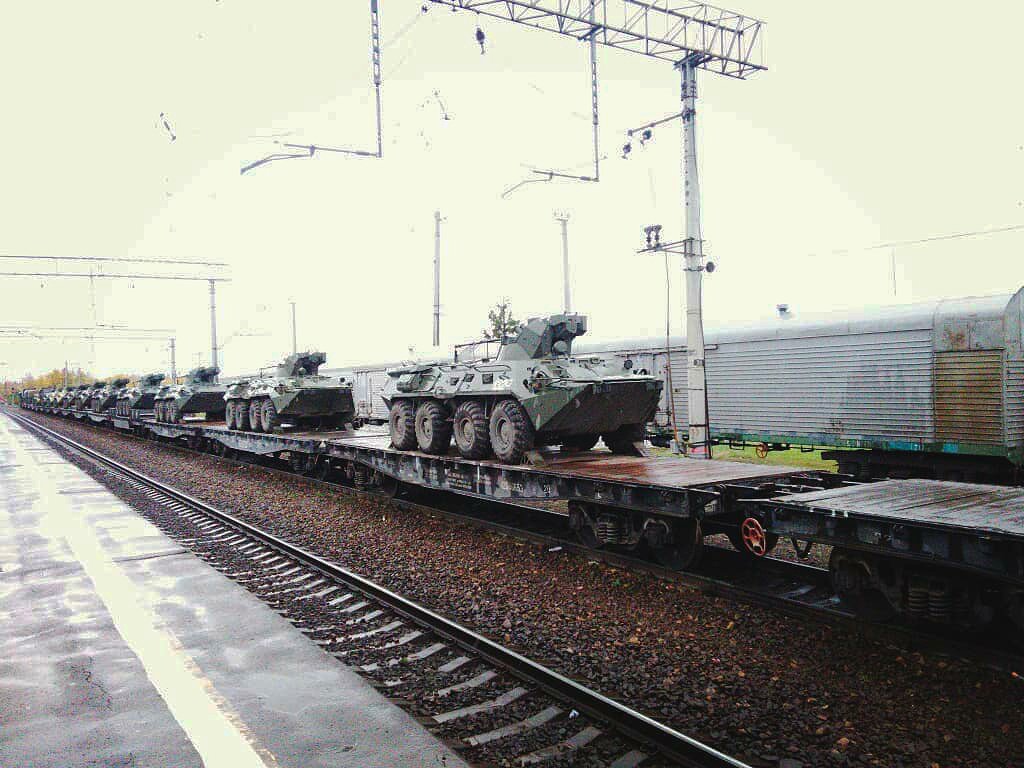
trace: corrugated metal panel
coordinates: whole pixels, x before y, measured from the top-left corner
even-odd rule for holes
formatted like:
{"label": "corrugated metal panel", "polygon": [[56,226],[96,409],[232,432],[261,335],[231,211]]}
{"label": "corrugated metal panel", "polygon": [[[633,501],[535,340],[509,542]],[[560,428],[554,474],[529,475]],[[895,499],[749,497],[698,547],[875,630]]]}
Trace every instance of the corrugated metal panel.
{"label": "corrugated metal panel", "polygon": [[974,351],[948,352],[937,353],[935,359],[935,385],[936,439],[940,441],[963,442],[1000,446],[1003,442],[1003,352],[996,350]]}
{"label": "corrugated metal panel", "polygon": [[1005,402],[1006,418],[1006,444],[1011,447],[1024,447],[1024,360],[1006,360],[1006,398]]}
{"label": "corrugated metal panel", "polygon": [[[880,438],[916,442],[931,440],[934,430],[932,410],[932,331],[922,329],[887,333],[869,333],[819,338],[792,338],[722,344],[707,352],[710,418],[714,434],[767,434],[794,437],[819,435],[850,439]],[[686,425],[685,356],[672,357],[680,425]]]}

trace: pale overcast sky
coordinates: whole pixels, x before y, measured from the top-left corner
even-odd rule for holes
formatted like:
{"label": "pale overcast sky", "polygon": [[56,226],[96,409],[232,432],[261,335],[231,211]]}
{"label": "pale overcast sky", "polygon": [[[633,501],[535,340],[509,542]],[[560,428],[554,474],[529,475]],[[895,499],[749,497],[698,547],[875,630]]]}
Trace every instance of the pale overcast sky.
{"label": "pale overcast sky", "polygon": [[[270,335],[230,338],[223,350],[225,374],[250,370],[290,351],[290,298],[298,302],[300,345],[321,347],[333,365],[430,353],[434,209],[443,212],[443,344],[463,341],[481,331],[488,307],[504,295],[520,316],[558,311],[561,304],[560,236],[553,209],[569,210],[574,308],[589,315],[594,338],[657,334],[665,327],[662,258],[636,255],[645,224],[661,223],[667,236],[683,236],[679,122],[660,127],[649,145],[620,159],[626,129],[678,111],[679,79],[670,64],[606,48],[599,50],[602,169],[600,184],[560,182],[527,185],[503,201],[501,191],[527,176],[526,166],[586,168],[591,153],[587,48],[571,39],[433,6],[423,15],[420,0],[382,0],[384,160],[329,155],[272,163],[240,176],[239,167],[275,150],[268,135],[285,133],[288,140],[373,149],[374,133],[367,2],[236,0],[115,1],[91,4],[67,1],[11,4],[0,32],[0,64],[4,73],[0,187],[0,253],[198,258],[229,262],[231,281],[219,291],[220,338],[244,329]],[[892,302],[889,252],[856,250],[875,243],[1024,223],[1024,113],[1020,105],[1017,31],[1024,21],[1021,3],[977,2],[957,14],[929,2],[808,3],[791,0],[744,0],[735,9],[767,20],[767,71],[745,81],[702,75],[698,121],[705,240],[718,269],[704,284],[708,327],[765,318],[782,301],[799,313]],[[1024,281],[1022,232],[898,249],[897,301],[1016,291]],[[203,283],[97,281],[98,322],[175,329],[181,370],[209,357],[208,293]],[[91,325],[93,318],[87,280],[2,278],[0,324]],[[13,376],[91,359],[86,342],[0,340],[0,375]],[[96,372],[166,367],[163,342],[97,343]],[[2,261],[2,269],[53,269],[52,263]],[[485,56],[473,38],[478,22],[487,35]],[[673,326],[682,324],[681,294],[675,292]],[[172,142],[159,114],[165,113],[176,137]]]}

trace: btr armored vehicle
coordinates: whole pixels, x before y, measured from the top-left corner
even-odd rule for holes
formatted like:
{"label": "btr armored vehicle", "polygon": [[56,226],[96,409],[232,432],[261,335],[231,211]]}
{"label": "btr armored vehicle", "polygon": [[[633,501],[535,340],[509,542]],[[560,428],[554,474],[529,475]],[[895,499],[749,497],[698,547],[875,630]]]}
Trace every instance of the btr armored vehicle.
{"label": "btr armored vehicle", "polygon": [[71,406],[74,410],[81,411],[89,411],[92,399],[97,392],[104,386],[104,382],[98,381],[90,385],[85,386],[85,388],[81,389],[75,397]]}
{"label": "btr armored vehicle", "polygon": [[59,403],[59,407],[65,409],[74,408],[76,400],[83,391],[92,385],[81,384],[67,389],[64,394]]}
{"label": "btr armored vehicle", "polygon": [[216,367],[199,367],[189,371],[183,383],[162,387],[155,398],[154,407],[157,422],[179,423],[185,415],[203,413],[208,421],[222,417],[225,409],[224,394],[226,387],[216,381],[220,370]]}
{"label": "btr armored vehicle", "polygon": [[90,407],[93,412],[98,413],[105,413],[115,406],[118,396],[125,387],[129,380],[126,378],[113,379],[93,394]]}
{"label": "btr armored vehicle", "polygon": [[339,428],[351,421],[355,412],[351,383],[342,378],[324,376],[317,374],[327,357],[321,352],[303,352],[289,355],[275,367],[274,374],[232,383],[224,395],[226,402],[226,422],[229,429],[269,432],[285,424],[317,428]]}
{"label": "btr armored vehicle", "polygon": [[416,449],[433,454],[447,454],[453,433],[459,453],[466,458],[481,459],[491,454],[504,463],[519,463],[533,446],[560,444],[566,448],[588,450],[601,438],[613,453],[629,453],[644,437],[645,423],[653,417],[663,384],[654,377],[634,371],[630,363],[593,356],[572,356],[572,340],[586,331],[586,317],[574,314],[559,314],[544,318],[533,318],[520,325],[515,335],[499,339],[496,356],[460,361],[458,351],[454,362],[420,364],[390,370],[382,396],[389,408],[389,423],[393,447],[402,450]]}
{"label": "btr armored vehicle", "polygon": [[152,411],[155,398],[165,377],[163,373],[153,373],[141,377],[134,386],[127,387],[119,394],[115,411],[118,416],[131,417],[133,411]]}

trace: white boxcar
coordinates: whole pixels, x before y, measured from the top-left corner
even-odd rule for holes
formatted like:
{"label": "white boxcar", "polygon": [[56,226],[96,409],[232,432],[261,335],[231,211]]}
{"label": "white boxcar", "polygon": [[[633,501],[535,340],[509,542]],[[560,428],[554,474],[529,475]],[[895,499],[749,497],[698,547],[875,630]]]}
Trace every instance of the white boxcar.
{"label": "white boxcar", "polygon": [[[1003,481],[1016,475],[1024,461],[1024,374],[1022,290],[1012,294],[922,303],[808,317],[784,317],[756,326],[711,331],[706,334],[709,419],[713,437],[723,442],[870,449],[865,452],[836,452],[842,470],[861,475],[906,474]],[[611,354],[632,359],[635,367],[647,367],[665,379],[666,387],[654,425],[664,435],[671,434],[670,412],[674,411],[677,430],[685,438],[687,426],[685,338],[651,338],[599,343],[578,343],[573,352]]]}

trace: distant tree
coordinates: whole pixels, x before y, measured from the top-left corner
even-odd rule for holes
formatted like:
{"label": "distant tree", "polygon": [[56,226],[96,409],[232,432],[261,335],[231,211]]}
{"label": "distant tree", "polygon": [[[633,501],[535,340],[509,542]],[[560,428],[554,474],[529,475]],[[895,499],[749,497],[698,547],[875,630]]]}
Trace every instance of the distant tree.
{"label": "distant tree", "polygon": [[513,317],[510,302],[505,298],[488,312],[488,319],[489,327],[484,329],[483,333],[486,338],[500,339],[515,332],[520,322]]}

